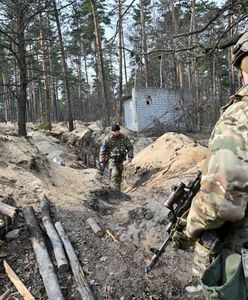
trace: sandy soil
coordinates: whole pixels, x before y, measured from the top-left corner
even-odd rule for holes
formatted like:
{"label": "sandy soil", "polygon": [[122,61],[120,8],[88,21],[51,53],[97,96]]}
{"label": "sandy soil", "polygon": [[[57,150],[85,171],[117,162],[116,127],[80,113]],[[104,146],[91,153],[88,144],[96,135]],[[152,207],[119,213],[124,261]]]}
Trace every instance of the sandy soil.
{"label": "sandy soil", "polygon": [[[12,197],[20,211],[19,215],[8,227],[8,231],[20,228],[20,237],[10,241],[4,240],[0,247],[0,295],[6,290],[5,284],[13,291],[8,299],[23,299],[5,273],[2,262],[6,260],[36,299],[47,299],[46,291],[38,267],[22,213],[22,209],[28,205],[32,205],[40,222],[40,201],[45,194],[51,202],[51,214],[54,222],[60,220],[77,254],[87,279],[91,286],[95,299],[131,300],[180,299],[203,299],[201,293],[188,293],[185,287],[198,284],[198,280],[193,277],[191,270],[191,252],[174,251],[170,245],[150,274],[145,274],[145,267],[152,255],[149,247],[160,247],[166,237],[165,226],[168,212],[163,204],[171,191],[171,186],[181,180],[186,183],[196,175],[197,170],[202,168],[207,149],[183,134],[167,133],[157,139],[147,138],[125,130],[134,143],[136,156],[132,163],[126,163],[122,193],[115,191],[106,176],[101,176],[97,169],[85,166],[79,158],[82,145],[87,149],[87,141],[80,142],[86,134],[90,135],[89,152],[96,150],[102,138],[106,133],[101,130],[97,124],[86,124],[78,123],[75,131],[69,134],[65,124],[56,124],[50,134],[41,131],[31,124],[28,128],[28,137],[24,138],[16,136],[16,127],[11,124],[0,124],[0,200]],[[80,299],[71,270],[63,273],[58,272],[51,244],[44,231],[47,247],[57,275],[65,299]],[[85,220],[92,216],[106,233],[102,238],[96,236]],[[107,231],[114,235],[114,240]],[[94,139],[96,143],[92,146]]]}

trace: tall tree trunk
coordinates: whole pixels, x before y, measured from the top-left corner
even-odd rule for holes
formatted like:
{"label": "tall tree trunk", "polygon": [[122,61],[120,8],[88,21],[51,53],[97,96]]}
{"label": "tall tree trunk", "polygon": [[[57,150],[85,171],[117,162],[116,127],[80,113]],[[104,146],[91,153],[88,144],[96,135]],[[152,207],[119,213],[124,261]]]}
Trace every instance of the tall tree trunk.
{"label": "tall tree trunk", "polygon": [[[182,63],[180,59],[180,55],[176,52],[175,53],[175,61],[177,73],[178,82],[178,86],[180,89],[180,91],[182,91],[184,83],[183,78],[184,78],[183,73],[183,67]],[[175,35],[176,35],[178,30],[178,25],[175,16],[174,9],[174,5],[173,0],[167,0],[168,5],[172,20],[172,30],[173,30],[172,34]],[[176,41],[175,39],[174,46],[175,51],[178,50],[179,47],[177,39]]]}
{"label": "tall tree trunk", "polygon": [[[198,107],[199,107],[198,98],[198,78],[197,74],[198,74],[196,66],[196,59],[194,55],[194,51],[192,51],[191,56],[192,56],[190,66],[190,88],[192,92],[193,96],[193,102],[196,113],[195,115],[195,119],[194,126],[196,125],[197,129],[198,132],[200,129],[201,124],[201,120]],[[194,32],[196,29],[196,20],[195,15],[196,17],[195,4],[195,0],[191,0],[191,11],[190,28],[190,32]],[[192,46],[196,44],[196,41],[195,34],[192,34],[189,38],[189,46],[193,45]]]}
{"label": "tall tree trunk", "polygon": [[79,104],[78,111],[78,118],[81,119],[82,119],[83,111],[83,105],[82,88],[82,54],[82,45],[80,40],[79,42],[79,46],[78,63],[78,82],[78,97],[77,95],[78,101],[78,106]]}
{"label": "tall tree trunk", "polygon": [[127,70],[126,58],[125,47],[124,34],[123,29],[123,25],[121,29],[122,41],[123,57],[124,68],[125,80],[125,93],[127,96],[128,92],[128,85],[127,87],[128,83]]}
{"label": "tall tree trunk", "polygon": [[39,16],[40,36],[40,43],[42,58],[42,65],[44,82],[45,90],[45,102],[44,100],[45,108],[45,120],[47,124],[45,124],[49,127],[47,129],[51,130],[51,118],[50,114],[51,104],[50,90],[48,74],[48,65],[46,56],[45,41],[43,25],[42,15],[40,12]]}
{"label": "tall tree trunk", "polygon": [[[232,50],[230,46],[227,51],[228,51],[228,58],[229,76],[229,83],[230,91],[229,91],[231,95],[235,93],[235,85],[234,68],[232,62]],[[228,19],[228,24],[231,29],[228,31],[228,35],[230,39],[231,38],[233,34],[233,28],[231,26],[233,22],[233,16],[232,12],[229,12]]]}
{"label": "tall tree trunk", "polygon": [[[54,68],[54,60],[52,50],[52,43],[51,39],[49,39],[48,44],[48,56],[50,75],[50,90],[51,100],[53,107],[52,112],[53,110],[53,117],[52,115],[53,121],[59,122],[59,106],[57,94],[56,82],[54,74],[55,73]],[[47,17],[49,33],[50,36],[52,36],[52,32],[50,22],[49,15],[48,13]]]}
{"label": "tall tree trunk", "polygon": [[12,121],[12,120],[11,101],[9,89],[9,78],[7,70],[6,65],[7,64],[3,63],[2,68],[3,87],[4,97],[3,95],[4,101],[4,117],[6,121]]}
{"label": "tall tree trunk", "polygon": [[92,11],[94,23],[96,39],[96,45],[97,51],[96,55],[98,72],[98,76],[100,84],[101,95],[102,99],[101,98],[101,103],[103,114],[103,126],[106,126],[110,124],[110,111],[108,97],[107,99],[106,83],[104,71],[103,58],[103,54],[101,42],[101,35],[99,26],[99,22],[97,12],[96,0],[90,0]]}
{"label": "tall tree trunk", "polygon": [[147,87],[149,86],[148,75],[148,63],[147,44],[146,32],[145,25],[145,18],[143,1],[145,0],[141,0],[139,1],[140,5],[140,9],[141,25],[141,33],[142,47],[142,51],[144,54],[144,67],[145,83],[145,87]]}
{"label": "tall tree trunk", "polygon": [[28,85],[27,76],[26,54],[25,43],[25,36],[24,31],[25,29],[24,14],[21,3],[17,2],[15,7],[17,19],[17,28],[16,32],[17,36],[17,63],[19,70],[19,84],[20,88],[18,90],[17,98],[18,120],[18,131],[19,135],[23,136],[27,136],[26,125],[26,115],[27,93],[27,83]]}
{"label": "tall tree trunk", "polygon": [[63,69],[64,77],[64,83],[65,91],[67,102],[67,110],[69,127],[69,131],[72,131],[73,129],[73,120],[71,104],[70,92],[68,76],[68,70],[66,61],[66,57],[63,40],[61,30],[59,17],[57,9],[56,1],[54,0],[53,0],[54,12],[58,33],[59,40],[60,46],[61,56]]}
{"label": "tall tree trunk", "polygon": [[123,98],[122,100],[123,94],[123,78],[122,73],[123,75],[122,68],[122,60],[123,62],[122,53],[122,43],[123,45],[122,38],[122,0],[118,0],[118,10],[119,20],[118,18],[119,24],[118,28],[119,46],[119,106],[119,123],[122,124],[122,113],[123,107],[122,109],[122,104]]}

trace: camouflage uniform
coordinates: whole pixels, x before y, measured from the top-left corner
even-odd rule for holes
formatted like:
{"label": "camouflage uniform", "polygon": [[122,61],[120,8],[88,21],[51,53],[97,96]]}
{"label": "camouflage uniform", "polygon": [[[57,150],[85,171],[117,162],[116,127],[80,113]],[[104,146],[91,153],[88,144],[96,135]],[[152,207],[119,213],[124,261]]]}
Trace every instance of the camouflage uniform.
{"label": "camouflage uniform", "polygon": [[222,114],[211,135],[209,143],[209,154],[203,172],[200,191],[193,200],[187,219],[187,223],[185,232],[188,237],[198,238],[205,230],[218,228],[221,227],[225,229],[225,243],[227,247],[240,254],[241,247],[248,242],[248,212],[247,208],[248,194],[248,85],[245,85],[234,95],[230,98],[230,102],[222,108]]}
{"label": "camouflage uniform", "polygon": [[108,162],[110,173],[110,177],[111,181],[118,190],[120,190],[121,186],[122,175],[123,169],[123,161],[126,160],[126,155],[128,155],[128,158],[133,158],[133,146],[130,141],[128,137],[121,133],[117,137],[110,133],[104,140],[103,144],[100,149],[99,161],[104,163]]}

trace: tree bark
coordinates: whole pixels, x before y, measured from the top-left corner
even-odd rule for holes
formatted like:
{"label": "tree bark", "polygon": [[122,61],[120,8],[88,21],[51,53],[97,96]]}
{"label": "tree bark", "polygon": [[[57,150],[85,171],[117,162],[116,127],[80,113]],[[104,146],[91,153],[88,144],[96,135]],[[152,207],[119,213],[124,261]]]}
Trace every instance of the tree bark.
{"label": "tree bark", "polygon": [[66,250],[67,255],[68,255],[72,271],[76,281],[78,290],[83,300],[93,300],[95,299],[92,293],[89,285],[86,279],[78,259],[72,246],[65,232],[61,223],[56,221],[55,225],[55,229],[56,228],[62,240]]}
{"label": "tree bark", "polygon": [[27,92],[27,70],[26,59],[25,36],[24,32],[25,28],[24,14],[21,2],[17,2],[15,7],[16,11],[17,23],[17,63],[19,70],[19,83],[20,87],[17,93],[17,97],[18,119],[18,131],[19,135],[23,136],[27,136],[26,125],[26,114]]}
{"label": "tree bark", "polygon": [[103,237],[104,233],[103,231],[97,223],[93,218],[88,218],[86,221],[93,231],[98,237]]}
{"label": "tree bark", "polygon": [[147,42],[145,26],[145,17],[143,1],[145,0],[140,0],[140,8],[141,26],[141,35],[142,45],[142,49],[144,53],[144,69],[145,81],[145,85],[146,89],[149,85],[148,76],[148,61],[147,46]]}
{"label": "tree bark", "polygon": [[41,208],[42,222],[46,230],[48,237],[49,237],[53,247],[54,253],[58,268],[59,271],[63,272],[68,270],[69,268],[67,259],[64,251],[62,242],[55,228],[50,216],[50,204],[48,199],[45,194],[43,198],[41,201]]}
{"label": "tree bark", "polygon": [[57,9],[56,1],[54,0],[53,0],[54,12],[55,17],[57,26],[59,40],[61,53],[62,59],[62,64],[64,75],[64,81],[65,91],[67,102],[67,110],[69,127],[69,131],[71,131],[74,129],[73,122],[72,109],[71,104],[71,100],[69,84],[68,75],[68,70],[66,61],[66,57],[63,40],[61,30],[58,12]]}
{"label": "tree bark", "polygon": [[45,99],[44,104],[45,110],[44,114],[45,120],[47,124],[45,124],[49,127],[47,129],[51,130],[52,127],[51,122],[50,109],[51,111],[51,100],[49,83],[48,72],[48,65],[46,52],[45,45],[45,36],[43,26],[43,22],[42,13],[39,13],[39,17],[40,43],[42,58],[42,65],[44,82],[45,92]]}
{"label": "tree bark", "polygon": [[6,204],[2,202],[0,202],[0,213],[4,214],[4,215],[8,216],[13,219],[17,216],[17,210],[18,212],[17,208],[14,207],[10,205]]}
{"label": "tree bark", "polygon": [[54,268],[51,262],[40,227],[37,220],[32,206],[28,206],[23,209],[23,213],[28,230],[31,236],[31,239],[36,258],[39,268],[40,273],[48,296],[48,300],[64,300],[64,298],[59,285],[57,277],[55,273]]}
{"label": "tree bark", "polygon": [[122,53],[123,55],[122,46],[123,45],[122,38],[122,0],[118,0],[118,13],[119,17],[118,21],[119,21],[118,31],[119,43],[119,106],[119,124],[122,124],[122,113],[123,107],[122,109],[123,95],[123,77],[122,66],[123,60]]}
{"label": "tree bark", "polygon": [[107,127],[110,123],[109,102],[107,96],[104,68],[103,61],[103,54],[101,42],[101,35],[99,26],[99,22],[97,12],[96,0],[90,0],[91,5],[95,30],[96,40],[96,46],[97,50],[96,57],[97,61],[98,75],[100,84],[101,94],[101,105],[103,113],[102,115],[103,117],[103,125]]}
{"label": "tree bark", "polygon": [[[176,51],[180,48],[176,39],[174,42],[174,47],[176,52],[175,54],[175,58],[176,72],[177,76],[178,84],[177,84],[180,89],[181,94],[184,86],[184,77],[183,66],[181,61],[180,54]],[[174,4],[172,0],[167,0],[169,11],[171,15],[172,21],[172,26],[173,32],[171,33],[175,36],[177,34],[178,28],[177,20],[176,19],[174,9]]]}

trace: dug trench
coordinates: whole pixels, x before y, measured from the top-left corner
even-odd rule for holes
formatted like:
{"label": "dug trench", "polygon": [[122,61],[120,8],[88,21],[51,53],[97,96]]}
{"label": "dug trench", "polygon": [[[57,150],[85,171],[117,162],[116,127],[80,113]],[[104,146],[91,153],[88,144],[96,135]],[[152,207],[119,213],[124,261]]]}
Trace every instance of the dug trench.
{"label": "dug trench", "polygon": [[[0,295],[10,288],[9,299],[24,299],[7,274],[3,264],[5,259],[35,299],[48,299],[46,290],[40,272],[22,211],[27,205],[32,205],[44,235],[46,246],[55,270],[64,299],[81,299],[71,268],[65,272],[58,271],[51,242],[45,232],[41,219],[41,200],[45,193],[50,201],[52,220],[61,222],[75,251],[95,299],[131,300],[174,299],[203,299],[200,292],[189,292],[188,286],[197,286],[199,280],[194,277],[191,271],[192,252],[175,251],[170,244],[151,272],[146,275],[145,268],[153,254],[148,250],[152,247],[158,248],[166,238],[167,210],[163,204],[171,192],[171,187],[181,181],[186,183],[194,177],[197,171],[202,168],[207,148],[185,135],[169,132],[156,139],[148,139],[125,129],[125,133],[130,136],[135,148],[135,157],[131,164],[125,163],[124,179],[121,194],[111,186],[108,177],[100,175],[96,168],[89,168],[82,159],[85,153],[96,153],[102,138],[106,133],[95,123],[88,124],[78,123],[75,130],[69,134],[65,125],[62,123],[53,125],[53,130],[49,134],[39,130],[32,125],[28,126],[28,138],[22,138],[15,135],[16,129],[12,124],[0,124],[0,171],[1,201],[11,198],[18,210],[18,217],[9,221],[5,233],[18,229],[18,235],[13,238],[6,235],[2,239],[0,249]],[[92,217],[103,231],[103,236],[97,236],[86,220]]]}

